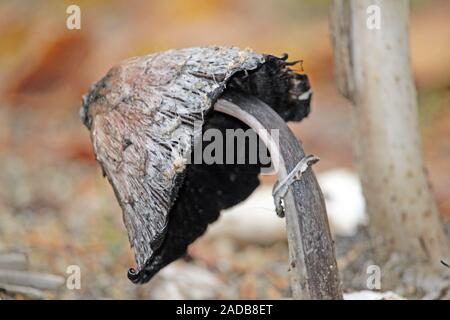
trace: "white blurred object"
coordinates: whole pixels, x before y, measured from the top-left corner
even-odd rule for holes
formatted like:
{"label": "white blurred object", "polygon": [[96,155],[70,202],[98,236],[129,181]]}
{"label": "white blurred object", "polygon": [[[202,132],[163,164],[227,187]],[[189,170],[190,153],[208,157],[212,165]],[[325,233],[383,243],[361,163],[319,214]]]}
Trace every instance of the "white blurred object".
{"label": "white blurred object", "polygon": [[238,205],[223,211],[218,221],[209,227],[206,236],[215,237],[226,236],[244,242],[266,245],[280,241],[286,240],[285,220],[278,217],[275,212],[274,202],[272,196],[272,186],[260,185],[253,193],[250,197]]}
{"label": "white blurred object", "polygon": [[354,292],[348,293],[344,293],[344,300],[405,300],[405,298],[391,291],[384,292],[380,292],[367,290],[363,290],[361,291]]}
{"label": "white blurred object", "polygon": [[[285,219],[281,219],[276,215],[272,192],[272,186],[260,185],[250,197],[238,205],[223,211],[218,221],[210,226],[205,237],[228,237],[243,242],[266,245],[286,240]],[[365,206],[360,183],[357,175],[351,171],[344,169],[335,169],[318,174],[318,181],[324,194],[331,229],[335,235],[349,236],[355,234],[358,226],[366,224]]]}
{"label": "white blurred object", "polygon": [[176,300],[187,299],[212,299],[217,298],[222,289],[223,284],[216,276],[216,275],[207,269],[199,266],[181,261],[178,261],[169,265],[157,274],[157,280],[151,290],[151,299],[172,299]]}
{"label": "white blurred object", "polygon": [[365,211],[365,203],[359,178],[356,174],[349,170],[345,169],[335,169],[320,173],[317,177],[325,198],[330,225],[335,235],[350,236],[356,233],[358,226],[367,224],[367,217]]}

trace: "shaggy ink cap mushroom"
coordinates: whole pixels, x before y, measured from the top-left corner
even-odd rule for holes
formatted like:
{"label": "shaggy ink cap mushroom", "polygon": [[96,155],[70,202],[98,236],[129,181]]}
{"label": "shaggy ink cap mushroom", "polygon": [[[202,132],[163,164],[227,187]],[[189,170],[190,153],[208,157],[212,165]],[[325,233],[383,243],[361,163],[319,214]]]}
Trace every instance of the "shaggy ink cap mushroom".
{"label": "shaggy ink cap mushroom", "polygon": [[[213,110],[214,103],[227,91],[238,91],[255,96],[270,106],[286,121],[298,121],[309,115],[311,95],[309,82],[306,75],[296,73],[288,67],[294,63],[287,61],[287,54],[281,57],[259,54],[249,49],[243,50],[233,47],[198,47],[163,52],[129,59],[112,68],[105,77],[92,86],[89,93],[83,97],[80,117],[89,130],[96,158],[112,186],[123,213],[123,218],[135,256],[137,267],[128,271],[128,278],[135,283],[146,283],[162,268],[185,254],[189,244],[205,232],[207,226],[218,218],[221,210],[235,205],[247,198],[259,184],[260,165],[238,164],[189,164],[194,144],[202,138],[202,132],[209,128],[215,128],[223,132],[227,129],[248,129],[246,125],[237,119]],[[194,122],[201,123],[200,127],[194,126]]]}

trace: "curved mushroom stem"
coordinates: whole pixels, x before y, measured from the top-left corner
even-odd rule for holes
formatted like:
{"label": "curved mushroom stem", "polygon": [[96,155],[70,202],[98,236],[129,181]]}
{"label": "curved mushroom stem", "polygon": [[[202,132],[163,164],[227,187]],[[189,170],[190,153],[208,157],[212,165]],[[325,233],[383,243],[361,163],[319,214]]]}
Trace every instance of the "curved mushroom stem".
{"label": "curved mushroom stem", "polygon": [[[292,181],[284,197],[284,209],[286,217],[290,262],[289,269],[291,287],[294,299],[342,299],[342,287],[335,257],[334,244],[329,228],[325,205],[322,193],[312,170],[308,167],[300,179]],[[255,97],[232,91],[226,93],[216,103],[214,107],[216,111],[230,115],[242,121],[258,133],[263,129],[267,132],[276,129],[279,133],[279,144],[269,135],[260,135],[261,139],[269,149],[278,177],[279,181],[284,181],[288,174],[292,172],[300,161],[305,158],[303,147],[281,117],[270,107]]]}

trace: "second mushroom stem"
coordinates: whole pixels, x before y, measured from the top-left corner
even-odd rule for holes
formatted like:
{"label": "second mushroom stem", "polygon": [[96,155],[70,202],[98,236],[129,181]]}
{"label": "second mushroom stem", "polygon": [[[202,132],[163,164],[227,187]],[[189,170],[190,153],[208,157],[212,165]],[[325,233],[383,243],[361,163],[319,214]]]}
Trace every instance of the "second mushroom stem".
{"label": "second mushroom stem", "polygon": [[[284,212],[286,219],[290,261],[289,267],[290,281],[293,297],[297,299],[342,299],[342,287],[335,257],[334,244],[329,227],[323,195],[312,170],[308,168],[300,179],[291,181],[284,197]],[[219,112],[225,113],[238,119],[259,133],[277,130],[279,143],[268,134],[260,135],[261,140],[265,143],[271,154],[272,161],[278,175],[278,180],[283,181],[296,168],[297,164],[305,158],[303,147],[282,118],[270,107],[255,97],[232,91],[228,91],[215,104],[214,109]]]}

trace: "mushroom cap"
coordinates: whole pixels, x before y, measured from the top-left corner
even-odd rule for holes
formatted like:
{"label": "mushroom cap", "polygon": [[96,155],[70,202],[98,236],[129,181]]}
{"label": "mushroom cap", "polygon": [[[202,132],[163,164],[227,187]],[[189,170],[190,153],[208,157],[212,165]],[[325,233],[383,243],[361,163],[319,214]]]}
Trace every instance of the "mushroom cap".
{"label": "mushroom cap", "polygon": [[111,69],[105,77],[92,86],[89,93],[84,96],[80,116],[84,124],[89,128],[96,158],[113,188],[123,212],[123,218],[136,259],[137,270],[129,269],[128,277],[135,283],[145,283],[163,267],[184,254],[188,245],[205,232],[207,225],[217,219],[221,210],[233,206],[248,197],[258,185],[259,165],[190,164],[191,154],[195,144],[202,140],[202,134],[207,128],[228,129],[248,128],[235,118],[213,111],[214,102],[227,90],[237,90],[254,95],[269,105],[285,120],[299,120],[308,115],[311,96],[309,83],[306,75],[296,73],[288,68],[287,55],[280,58],[270,55],[259,54],[249,49],[241,50],[234,47],[218,47],[214,46],[171,50],[126,60]]}

